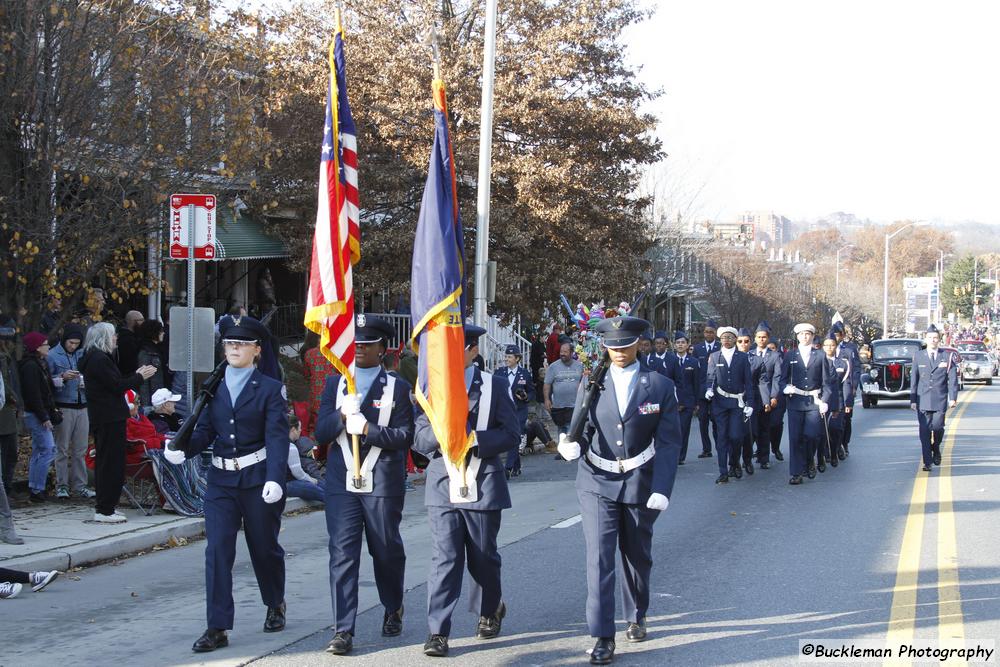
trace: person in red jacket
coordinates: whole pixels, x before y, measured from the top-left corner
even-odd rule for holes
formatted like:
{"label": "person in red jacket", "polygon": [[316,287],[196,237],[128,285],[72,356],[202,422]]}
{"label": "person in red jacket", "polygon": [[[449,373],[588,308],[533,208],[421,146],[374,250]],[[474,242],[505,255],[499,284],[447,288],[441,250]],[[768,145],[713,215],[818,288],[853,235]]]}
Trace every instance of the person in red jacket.
{"label": "person in red jacket", "polygon": [[[148,449],[161,449],[164,445],[164,434],[159,433],[154,425],[140,410],[140,400],[137,392],[130,389],[125,392],[125,401],[129,404],[130,416],[126,421],[126,440],[131,443],[135,441],[143,441]],[[126,449],[126,465],[132,465],[140,463],[145,455],[141,447],[131,446]]]}
{"label": "person in red jacket", "polygon": [[551,364],[558,360],[560,356],[560,349],[561,345],[560,338],[562,334],[562,326],[558,323],[554,323],[550,334],[546,340],[546,357],[549,364]]}

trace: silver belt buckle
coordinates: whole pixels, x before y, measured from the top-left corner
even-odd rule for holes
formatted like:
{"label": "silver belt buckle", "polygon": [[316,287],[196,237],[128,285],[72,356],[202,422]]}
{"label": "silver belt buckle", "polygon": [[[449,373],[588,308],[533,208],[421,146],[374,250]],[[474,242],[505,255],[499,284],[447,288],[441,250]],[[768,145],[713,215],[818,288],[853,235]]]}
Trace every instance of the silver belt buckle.
{"label": "silver belt buckle", "polygon": [[233,460],[232,458],[234,469],[234,471],[238,471],[240,470],[240,466],[238,460],[238,458],[234,458]]}
{"label": "silver belt buckle", "polygon": [[624,467],[624,463],[622,459],[620,458],[616,458],[618,464],[619,472],[620,474],[624,474],[626,471]]}

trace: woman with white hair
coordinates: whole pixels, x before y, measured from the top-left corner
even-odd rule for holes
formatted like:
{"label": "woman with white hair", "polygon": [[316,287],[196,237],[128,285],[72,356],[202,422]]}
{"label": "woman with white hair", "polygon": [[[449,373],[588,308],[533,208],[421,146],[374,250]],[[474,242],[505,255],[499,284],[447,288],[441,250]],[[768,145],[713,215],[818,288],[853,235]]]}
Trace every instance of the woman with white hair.
{"label": "woman with white hair", "polygon": [[122,376],[113,356],[117,343],[117,336],[113,324],[101,321],[91,326],[87,332],[84,345],[85,354],[78,366],[84,377],[88,414],[96,449],[95,473],[96,505],[94,521],[105,523],[124,523],[127,517],[115,510],[124,482],[126,439],[126,421],[129,416],[129,408],[122,396],[127,389],[138,390],[144,381],[156,373],[156,366],[141,366],[133,375]]}

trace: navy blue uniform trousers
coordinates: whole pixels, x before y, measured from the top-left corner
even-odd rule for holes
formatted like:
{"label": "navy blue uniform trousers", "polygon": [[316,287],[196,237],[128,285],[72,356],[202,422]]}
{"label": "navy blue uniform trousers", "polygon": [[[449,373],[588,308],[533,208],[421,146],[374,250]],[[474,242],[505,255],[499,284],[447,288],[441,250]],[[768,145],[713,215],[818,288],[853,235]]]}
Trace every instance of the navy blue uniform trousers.
{"label": "navy blue uniform trousers", "polygon": [[686,407],[678,413],[681,430],[681,448],[679,456],[679,461],[683,462],[686,458],[693,417],[693,408]]}
{"label": "navy blue uniform trousers", "polygon": [[771,452],[776,453],[780,451],[780,447],[784,432],[784,425],[787,408],[782,407],[782,402],[779,398],[779,405],[769,413],[769,425],[770,429],[769,436],[769,441]]}
{"label": "navy blue uniform trousers", "polygon": [[820,438],[823,431],[823,424],[818,409],[805,411],[787,410],[789,437],[790,461],[790,474],[793,476],[805,474],[808,460],[810,459],[811,453],[815,451]]}
{"label": "navy blue uniform trousers", "polygon": [[742,409],[736,408],[722,410],[714,410],[713,415],[715,424],[717,428],[716,437],[716,447],[718,464],[721,476],[727,474],[730,463],[730,456],[732,452],[736,457],[741,450],[745,433],[746,426]]}
{"label": "navy blue uniform trousers", "polygon": [[430,633],[448,636],[451,630],[451,618],[460,597],[465,563],[474,582],[470,587],[470,610],[481,616],[491,616],[498,610],[502,595],[501,582],[501,558],[497,546],[497,537],[501,523],[501,510],[468,510],[445,506],[428,506],[432,548],[430,573],[428,583],[428,624]]}
{"label": "navy blue uniform trousers", "polygon": [[771,428],[772,412],[765,412],[762,407],[758,410],[756,407],[752,419],[754,427],[754,440],[756,444],[756,458],[759,463],[769,462],[771,450]]}
{"label": "navy blue uniform trousers", "polygon": [[[934,453],[940,453],[944,435],[945,412],[941,411],[930,411],[918,409],[917,414],[922,451],[923,465],[932,465],[932,458]],[[933,444],[931,439],[933,434]]]}
{"label": "navy blue uniform trousers", "polygon": [[711,453],[712,449],[712,440],[709,436],[709,426],[711,423],[712,435],[715,440],[717,447],[718,443],[718,432],[714,417],[711,411],[711,403],[703,398],[699,398],[697,404],[699,407],[698,417],[703,453]]}
{"label": "navy blue uniform trousers", "polygon": [[206,489],[204,505],[206,533],[206,573],[207,627],[227,630],[233,628],[234,608],[232,589],[232,569],[235,559],[237,534],[242,524],[249,553],[263,602],[267,607],[278,607],[284,600],[285,578],[284,552],[278,541],[281,517],[286,502],[284,497],[276,503],[266,504],[261,497],[263,485],[243,489],[209,484]]}
{"label": "navy blue uniform trousers", "polygon": [[618,572],[621,579],[622,607],[627,622],[637,622],[644,619],[649,606],[650,592],[648,586],[652,565],[652,543],[653,525],[660,513],[642,506],[620,503],[587,491],[578,491],[587,555],[588,595],[586,609],[587,624],[592,637],[615,637],[615,620],[616,548],[621,552],[621,567]]}
{"label": "navy blue uniform trousers", "polygon": [[394,612],[402,606],[404,590],[405,551],[399,529],[405,497],[382,497],[360,494],[327,493],[325,497],[325,511],[329,540],[330,561],[329,565],[331,596],[335,621],[335,632],[348,632],[354,634],[358,603],[359,570],[361,557],[362,535],[364,531],[373,565],[376,585],[381,603],[387,612]]}

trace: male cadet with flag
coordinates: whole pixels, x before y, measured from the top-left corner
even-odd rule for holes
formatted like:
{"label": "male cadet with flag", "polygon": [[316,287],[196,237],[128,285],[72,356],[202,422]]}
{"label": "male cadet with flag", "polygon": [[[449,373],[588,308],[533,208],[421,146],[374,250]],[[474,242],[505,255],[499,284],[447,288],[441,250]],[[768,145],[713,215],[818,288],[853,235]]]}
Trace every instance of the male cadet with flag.
{"label": "male cadet with flag", "polygon": [[830,370],[822,350],[812,347],[816,328],[810,323],[799,323],[794,328],[794,333],[799,344],[785,354],[782,373],[782,391],[787,397],[787,409],[790,455],[790,485],[803,484],[802,476],[807,475],[811,480],[816,474],[812,459],[823,434],[823,417],[830,408],[826,400],[829,389]]}
{"label": "male cadet with flag", "polygon": [[[505,352],[505,358],[506,368],[497,374],[506,379],[509,386],[509,390],[515,406],[522,442],[527,430],[528,408],[529,404],[535,397],[535,392],[532,380],[528,370],[519,365],[523,355],[518,345],[507,345]],[[508,453],[506,464],[507,477],[515,477],[521,475],[521,467],[520,452],[522,445]]]}
{"label": "male cadet with flag", "polygon": [[605,319],[596,326],[612,362],[604,382],[589,390],[599,392],[589,404],[578,442],[571,439],[577,434],[561,434],[558,450],[566,460],[580,459],[576,481],[587,553],[587,622],[592,637],[598,638],[589,658],[592,665],[612,663],[615,651],[615,591],[616,549],[620,550],[623,575],[623,609],[627,622],[626,639],[632,643],[646,639],[646,615],[649,607],[653,525],[661,512],[667,509],[676,474],[681,438],[673,381],[638,363],[638,339],[650,324],[644,320],[628,316]]}
{"label": "male cadet with flag", "polygon": [[[713,417],[709,401],[705,399],[703,395],[704,391],[699,391],[698,406],[698,415],[702,446],[702,452],[697,458],[712,458],[712,440],[709,436],[709,429],[710,423],[712,428],[712,437],[716,439],[717,446],[718,432]],[[719,343],[716,337],[717,325],[714,320],[709,319],[703,329],[704,341],[694,346],[693,353],[701,365],[701,376],[699,380],[700,387],[705,385],[709,355],[719,350]]]}
{"label": "male cadet with flag", "polygon": [[917,414],[922,451],[923,471],[930,472],[932,463],[940,466],[946,413],[949,408],[954,408],[957,403],[958,380],[957,375],[957,362],[952,353],[939,349],[940,332],[932,323],[925,333],[926,349],[917,351],[913,356],[910,390],[910,406]]}
{"label": "male cadet with flag", "polygon": [[840,461],[849,456],[849,445],[852,433],[853,406],[860,384],[860,379],[862,371],[862,365],[857,344],[852,341],[846,340],[846,331],[843,321],[837,321],[832,324],[830,331],[834,336],[837,343],[837,357],[844,359],[849,363],[851,371],[851,384],[850,401],[844,406],[842,440],[839,455]]}
{"label": "male cadet with flag", "polygon": [[737,458],[731,454],[740,451],[749,420],[753,414],[753,394],[755,387],[752,381],[752,371],[748,355],[735,349],[738,331],[734,327],[723,327],[718,330],[722,348],[708,356],[705,383],[703,389],[705,401],[709,401],[717,429],[716,447],[720,474],[715,484],[723,484],[728,482],[729,477],[742,478],[742,473]]}
{"label": "male cadet with flag", "polygon": [[[360,313],[356,318],[355,394],[348,393],[344,375],[331,375],[324,388],[315,431],[316,440],[321,443],[336,442],[327,459],[325,510],[329,539],[331,595],[335,620],[335,634],[327,649],[331,654],[342,655],[352,652],[358,604],[359,569],[361,560],[362,530],[366,537],[373,563],[375,582],[383,609],[382,636],[398,636],[402,631],[405,555],[400,529],[405,493],[407,451],[412,444],[414,427],[413,412],[409,397],[411,386],[404,380],[383,370],[382,359],[395,331],[389,322]],[[353,455],[350,436],[360,437],[363,483],[359,489],[353,482]]]}
{"label": "male cadet with flag", "polygon": [[697,408],[697,400],[700,395],[701,379],[701,365],[698,359],[689,353],[689,340],[686,333],[678,330],[674,335],[674,351],[668,354],[674,359],[674,363],[678,369],[679,380],[675,382],[678,405],[678,411],[681,433],[681,447],[678,464],[683,465],[686,458],[693,416]]}
{"label": "male cadet with flag", "polygon": [[483,328],[464,325],[464,254],[454,166],[448,130],[444,84],[436,66],[433,85],[435,136],[415,238],[411,280],[411,309],[413,325],[411,342],[418,352],[418,378],[415,394],[420,409],[416,424],[414,449],[432,459],[427,469],[425,495],[432,540],[431,570],[428,579],[428,622],[430,635],[423,648],[425,655],[439,657],[447,655],[452,616],[461,593],[465,561],[475,583],[470,600],[479,616],[476,638],[489,639],[498,636],[506,609],[502,601],[500,557],[497,546],[502,510],[511,506],[502,456],[518,446],[521,434],[506,380],[486,373],[473,366]]}
{"label": "male cadet with flag", "polygon": [[781,381],[782,363],[780,353],[768,347],[770,330],[766,322],[762,321],[758,325],[754,333],[755,346],[749,354],[762,360],[764,368],[763,376],[770,379],[767,386],[761,385],[762,410],[756,411],[751,419],[756,429],[756,455],[759,467],[764,470],[770,468],[769,455],[772,450],[778,460],[783,460],[780,450],[780,442],[783,429],[784,397],[781,391]]}

